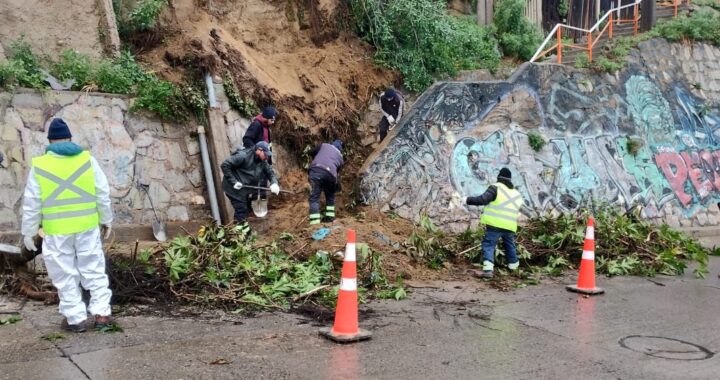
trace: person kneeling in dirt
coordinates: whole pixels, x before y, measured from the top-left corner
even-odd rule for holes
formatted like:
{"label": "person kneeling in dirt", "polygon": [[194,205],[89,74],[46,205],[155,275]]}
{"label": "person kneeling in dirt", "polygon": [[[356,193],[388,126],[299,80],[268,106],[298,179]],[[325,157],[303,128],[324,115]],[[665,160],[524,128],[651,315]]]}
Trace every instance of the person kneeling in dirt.
{"label": "person kneeling in dirt", "polygon": [[[480,222],[486,225],[486,230],[481,246],[483,254],[483,265],[478,277],[485,278],[492,278],[494,267],[494,252],[498,240],[502,238],[509,270],[517,270],[519,266],[515,243],[515,237],[517,229],[517,220],[520,214],[520,209],[523,204],[522,196],[514,187],[511,181],[511,173],[509,169],[503,167],[499,172],[496,183],[490,186],[482,195],[474,197],[466,197],[462,200],[462,204],[481,206],[486,204]],[[456,193],[452,196],[456,199],[460,195]]]}
{"label": "person kneeling in dirt", "polygon": [[393,129],[401,118],[403,113],[404,100],[401,94],[392,88],[387,88],[380,96],[379,104],[383,116],[379,125],[380,142],[382,142],[386,136],[389,130]]}
{"label": "person kneeling in dirt", "polygon": [[[42,246],[42,253],[49,277],[58,291],[60,312],[65,318],[61,325],[64,330],[75,332],[85,332],[88,311],[95,316],[95,328],[104,328],[112,323],[110,300],[112,294],[105,268],[105,259],[101,241],[101,225],[105,239],[109,238],[113,219],[108,181],[97,162],[90,153],[71,141],[72,134],[63,119],[53,119],[48,130],[49,144],[44,155],[33,158],[24,193],[23,206],[22,233],[26,249],[33,252],[38,250],[33,239],[41,224],[45,235]],[[80,284],[90,292],[90,301],[87,310],[82,298]]]}
{"label": "person kneeling in dirt", "polygon": [[310,151],[310,156],[313,157],[309,170],[309,181],[311,185],[311,191],[309,199],[309,224],[313,225],[321,223],[320,204],[320,197],[322,192],[324,192],[326,201],[326,210],[325,215],[322,219],[322,222],[333,222],[335,218],[335,193],[340,190],[340,186],[339,173],[344,163],[342,154],[343,142],[340,140],[336,140],[331,144],[324,143]]}
{"label": "person kneeling in dirt", "polygon": [[254,190],[243,186],[261,186],[269,181],[271,182],[270,191],[277,195],[280,191],[276,174],[267,161],[272,155],[268,144],[260,140],[254,147],[238,150],[221,164],[223,175],[222,188],[234,208],[234,220],[242,229],[242,233],[249,233],[250,228],[246,220],[249,212],[249,197]]}

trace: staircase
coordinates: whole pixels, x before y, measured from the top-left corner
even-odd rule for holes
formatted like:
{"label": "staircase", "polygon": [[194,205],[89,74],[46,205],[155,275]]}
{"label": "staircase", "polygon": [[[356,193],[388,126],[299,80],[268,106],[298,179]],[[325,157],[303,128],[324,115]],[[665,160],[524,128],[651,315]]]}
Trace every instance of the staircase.
{"label": "staircase", "polygon": [[[574,65],[578,56],[582,56],[587,54],[587,50],[582,50],[575,48],[565,47],[563,49],[562,64]],[[613,38],[634,36],[634,26],[631,22],[613,26]],[[675,9],[671,6],[663,6],[657,5],[655,12],[656,20],[671,19],[675,17]],[[601,40],[594,45],[593,50],[593,57],[600,57],[609,41],[607,32],[601,36]],[[688,6],[684,4],[678,7],[678,15],[682,15],[688,10]],[[583,36],[574,45],[587,46],[587,37]]]}

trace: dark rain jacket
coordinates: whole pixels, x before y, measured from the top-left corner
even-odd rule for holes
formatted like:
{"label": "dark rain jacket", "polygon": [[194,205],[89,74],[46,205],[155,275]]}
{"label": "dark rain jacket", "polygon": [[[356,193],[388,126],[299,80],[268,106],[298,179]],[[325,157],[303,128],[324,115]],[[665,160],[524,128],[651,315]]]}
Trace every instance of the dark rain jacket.
{"label": "dark rain jacket", "polygon": [[261,160],[256,156],[254,148],[249,148],[236,151],[227,159],[221,164],[223,175],[222,185],[223,191],[237,197],[241,197],[240,190],[233,189],[233,185],[238,181],[244,185],[260,186],[264,186],[267,180],[274,184],[278,183],[277,177],[271,166],[265,161]]}
{"label": "dark rain jacket", "polygon": [[[487,205],[495,200],[497,196],[497,189],[495,185],[490,185],[486,191],[482,195],[473,197],[468,197],[466,202],[468,205],[481,206]],[[506,186],[510,189],[514,189],[512,182],[504,179],[498,179],[498,181]],[[506,229],[500,228],[493,226],[487,225],[485,229],[490,230],[508,232]]]}
{"label": "dark rain jacket", "polygon": [[[260,114],[252,121],[248,128],[243,137],[243,147],[246,148],[254,147],[256,143],[262,141],[266,141],[269,145],[271,142],[271,133],[270,128],[264,118]],[[267,131],[268,140],[265,140],[264,135]]]}
{"label": "dark rain jacket", "polygon": [[333,177],[337,179],[339,170],[340,170],[344,163],[342,153],[334,146],[330,144],[324,143],[309,153],[314,157],[310,167],[311,168],[315,167],[323,169],[329,172]]}

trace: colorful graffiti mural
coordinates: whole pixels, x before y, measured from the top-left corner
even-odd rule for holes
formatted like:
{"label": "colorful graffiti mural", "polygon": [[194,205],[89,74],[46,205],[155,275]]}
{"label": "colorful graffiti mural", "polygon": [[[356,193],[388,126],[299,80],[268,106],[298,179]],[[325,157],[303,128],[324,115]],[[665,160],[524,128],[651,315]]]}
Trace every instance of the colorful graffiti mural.
{"label": "colorful graffiti mural", "polygon": [[[366,203],[380,203],[404,217],[415,219],[427,213],[439,224],[464,224],[474,215],[466,209],[460,212],[449,207],[450,194],[478,195],[493,183],[500,168],[510,167],[516,186],[525,198],[524,214],[528,216],[561,212],[571,212],[594,201],[603,201],[629,208],[642,204],[645,217],[658,218],[668,214],[662,210],[667,206],[677,206],[686,217],[720,202],[720,119],[718,112],[693,95],[680,83],[669,86],[653,80],[643,72],[628,72],[613,86],[599,77],[581,73],[563,67],[531,65],[526,67],[506,82],[465,83],[451,82],[437,84],[417,101],[391,142],[364,167],[361,188]],[[548,143],[537,153],[530,146],[528,134],[532,132],[544,136]]]}

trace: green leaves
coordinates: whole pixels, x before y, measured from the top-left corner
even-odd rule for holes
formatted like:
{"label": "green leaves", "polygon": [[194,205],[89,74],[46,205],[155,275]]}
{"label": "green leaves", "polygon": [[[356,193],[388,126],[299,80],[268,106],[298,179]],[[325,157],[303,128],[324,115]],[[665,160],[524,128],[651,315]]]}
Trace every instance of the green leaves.
{"label": "green leaves", "polygon": [[540,44],[543,37],[539,29],[524,17],[524,9],[526,5],[524,0],[499,0],[495,6],[495,13],[493,22],[500,44],[501,49],[506,56],[511,56],[518,57],[524,60],[529,60],[533,55]]}
{"label": "green leaves", "polygon": [[674,18],[665,22],[661,22],[653,29],[653,33],[672,41],[681,41],[687,39],[699,42],[708,42],[720,47],[720,17],[715,10],[702,9],[692,13],[691,17],[680,17]]}
{"label": "green leaves", "polygon": [[494,40],[487,30],[480,27],[470,18],[459,18],[447,14],[445,1],[436,0],[397,0],[388,2],[380,0],[350,0],[350,7],[356,33],[362,38],[376,47],[375,62],[397,69],[402,73],[405,87],[413,91],[422,91],[430,85],[434,79],[456,74],[458,70],[484,68],[492,70],[498,67],[500,57]]}
{"label": "green leaves", "polygon": [[13,315],[5,319],[0,319],[0,326],[5,325],[14,324],[20,321],[22,321],[22,317],[19,315]]}
{"label": "green leaves", "polygon": [[[696,277],[703,277],[707,272],[709,250],[702,247],[698,242],[666,225],[656,226],[640,218],[638,208],[627,212],[608,205],[596,205],[594,209],[595,225],[595,237],[596,271],[610,275],[634,275],[653,276],[658,273],[670,275],[683,274],[689,260],[699,264],[695,272]],[[573,263],[579,263],[587,220],[587,216],[562,215],[555,218],[537,218],[529,220],[518,236],[518,250],[527,262],[540,266],[545,273],[558,274],[558,269],[568,267]]]}

